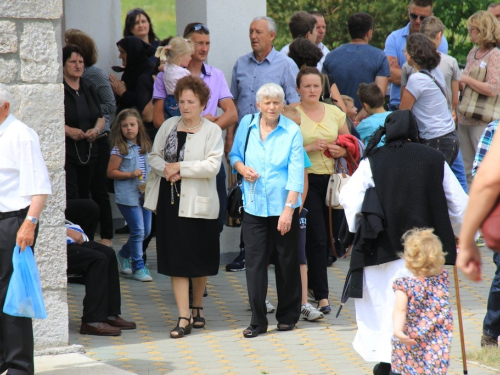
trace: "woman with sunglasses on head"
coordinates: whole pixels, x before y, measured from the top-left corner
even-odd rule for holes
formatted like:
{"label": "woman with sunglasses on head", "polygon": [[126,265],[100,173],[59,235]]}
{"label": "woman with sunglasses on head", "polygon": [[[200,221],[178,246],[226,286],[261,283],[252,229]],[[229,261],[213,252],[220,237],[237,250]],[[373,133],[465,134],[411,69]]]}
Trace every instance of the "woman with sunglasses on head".
{"label": "woman with sunglasses on head", "polygon": [[[471,49],[467,57],[467,63],[460,80],[460,88],[462,91],[462,102],[465,99],[465,88],[468,87],[473,90],[473,96],[478,94],[488,97],[498,96],[500,93],[500,50],[497,48],[500,43],[500,24],[490,12],[486,11],[478,11],[468,19],[467,24],[470,40],[478,46]],[[482,114],[477,111],[477,106],[473,116],[463,111],[461,103],[458,108],[458,131],[461,143],[467,180],[469,187],[472,181],[472,165],[479,141],[489,121],[484,121],[477,118]],[[475,78],[479,75],[484,76],[484,80],[481,81]]]}

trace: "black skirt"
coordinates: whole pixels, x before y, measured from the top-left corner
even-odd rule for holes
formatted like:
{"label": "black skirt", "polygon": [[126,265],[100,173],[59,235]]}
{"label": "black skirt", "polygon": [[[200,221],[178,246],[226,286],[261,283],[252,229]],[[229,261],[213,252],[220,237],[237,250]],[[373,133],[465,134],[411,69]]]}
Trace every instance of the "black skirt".
{"label": "black skirt", "polygon": [[[184,277],[192,278],[217,275],[219,268],[220,251],[219,232],[216,219],[204,219],[179,217],[179,198],[174,190],[174,204],[171,203],[171,183],[162,177],[160,186],[156,217],[157,258],[158,264],[158,272],[167,276]],[[177,188],[180,194],[181,182],[176,182]]]}

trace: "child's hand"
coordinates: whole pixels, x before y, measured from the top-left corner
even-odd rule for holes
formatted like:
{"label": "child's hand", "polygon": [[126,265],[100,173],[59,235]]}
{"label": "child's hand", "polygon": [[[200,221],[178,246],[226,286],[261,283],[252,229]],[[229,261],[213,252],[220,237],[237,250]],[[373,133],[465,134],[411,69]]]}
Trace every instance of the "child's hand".
{"label": "child's hand", "polygon": [[158,71],[163,72],[164,70],[165,63],[164,63],[160,65],[159,64]]}
{"label": "child's hand", "polygon": [[142,176],[142,172],[141,169],[137,169],[134,171],[130,173],[132,173],[132,177],[130,178],[136,178]]}
{"label": "child's hand", "polygon": [[402,343],[406,345],[411,346],[417,345],[417,342],[413,339],[412,339],[405,334],[404,333],[403,331],[396,331],[398,332],[394,332],[394,334]]}

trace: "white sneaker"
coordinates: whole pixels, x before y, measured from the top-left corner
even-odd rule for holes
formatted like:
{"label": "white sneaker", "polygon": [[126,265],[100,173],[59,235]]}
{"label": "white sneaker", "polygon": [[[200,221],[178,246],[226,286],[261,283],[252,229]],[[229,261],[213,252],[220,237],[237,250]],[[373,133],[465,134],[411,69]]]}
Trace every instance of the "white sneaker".
{"label": "white sneaker", "polygon": [[310,304],[311,303],[307,303],[303,305],[302,305],[300,318],[310,321],[313,321],[324,318],[324,315]]}
{"label": "white sneaker", "polygon": [[267,311],[267,313],[271,313],[275,312],[275,308],[266,298],[265,302]]}

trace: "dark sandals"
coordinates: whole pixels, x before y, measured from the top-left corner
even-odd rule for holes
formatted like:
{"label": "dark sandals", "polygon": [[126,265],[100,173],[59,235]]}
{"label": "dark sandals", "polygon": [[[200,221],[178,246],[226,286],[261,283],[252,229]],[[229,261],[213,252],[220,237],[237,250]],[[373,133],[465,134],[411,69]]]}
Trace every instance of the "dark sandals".
{"label": "dark sandals", "polygon": [[195,316],[193,313],[193,328],[198,329],[204,328],[206,323],[206,322],[205,318],[200,316],[200,310],[203,310],[203,307],[194,307],[193,305],[192,310],[197,310],[197,314]]}
{"label": "dark sandals", "polygon": [[[193,327],[192,317],[188,318],[183,317],[179,317],[178,320],[177,325],[170,333],[170,337],[174,339],[182,338],[183,337],[188,334],[190,334]],[[189,323],[188,325],[184,327],[180,327],[180,323],[181,319],[187,320]]]}
{"label": "dark sandals", "polygon": [[259,326],[253,325],[249,325],[243,332],[243,336],[246,338],[252,338],[256,337],[261,333],[265,333],[267,332],[267,328],[259,328]]}
{"label": "dark sandals", "polygon": [[289,331],[294,329],[295,325],[295,324],[278,323],[277,328],[278,331]]}

